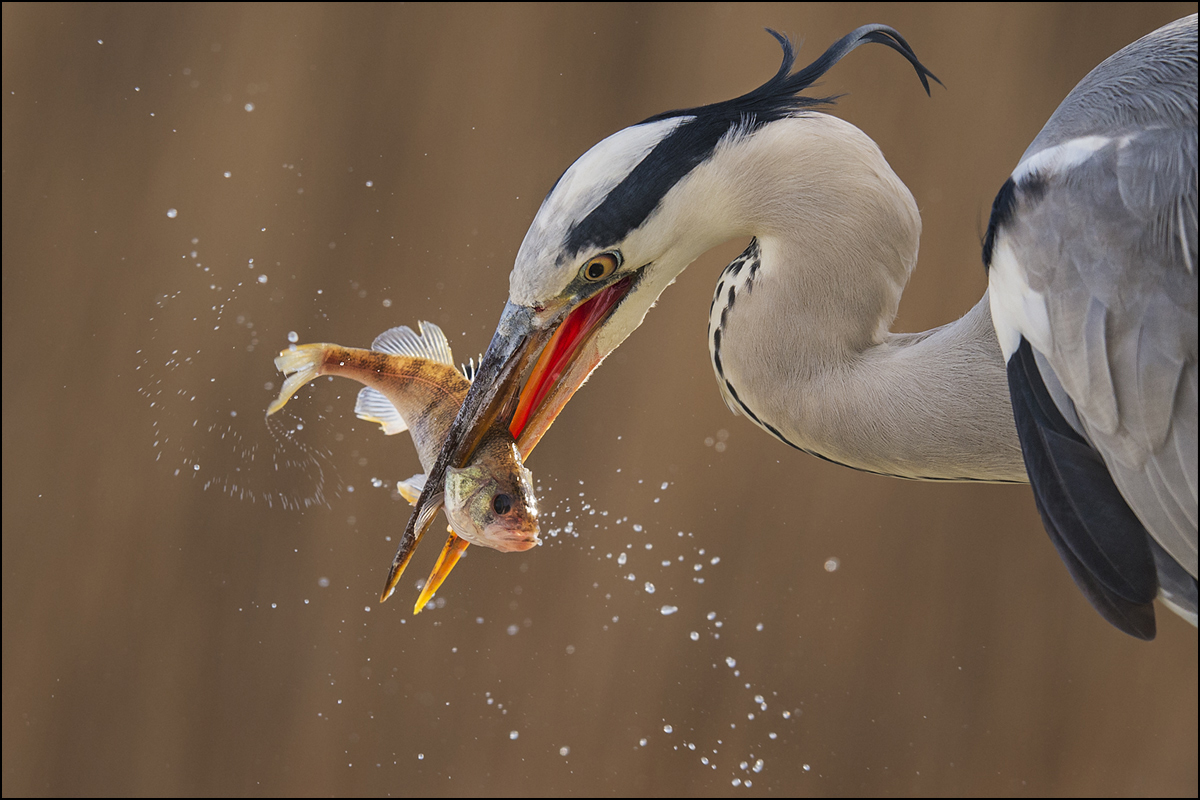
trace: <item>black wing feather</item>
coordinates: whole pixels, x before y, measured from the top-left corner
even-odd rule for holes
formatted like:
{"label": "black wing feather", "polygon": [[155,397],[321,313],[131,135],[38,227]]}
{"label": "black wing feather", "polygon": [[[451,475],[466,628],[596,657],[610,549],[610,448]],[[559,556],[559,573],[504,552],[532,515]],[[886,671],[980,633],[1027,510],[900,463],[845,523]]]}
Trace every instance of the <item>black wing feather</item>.
{"label": "black wing feather", "polygon": [[1080,590],[1104,618],[1126,633],[1142,639],[1153,639],[1156,631],[1153,602],[1158,590],[1158,579],[1148,533],[1121,496],[1099,454],[1063,419],[1044,385],[1029,343],[1023,340],[1007,365],[1014,416],[1027,470],[1041,517],[1054,545]]}

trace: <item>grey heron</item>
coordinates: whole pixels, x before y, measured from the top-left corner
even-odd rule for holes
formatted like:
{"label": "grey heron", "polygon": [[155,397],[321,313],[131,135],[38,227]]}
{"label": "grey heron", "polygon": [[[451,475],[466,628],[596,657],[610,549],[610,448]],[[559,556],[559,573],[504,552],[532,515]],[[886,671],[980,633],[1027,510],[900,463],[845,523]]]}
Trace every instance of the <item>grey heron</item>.
{"label": "grey heron", "polygon": [[[715,377],[728,406],[783,443],[849,467],[908,479],[1031,483],[1047,531],[1076,584],[1104,618],[1130,635],[1153,639],[1155,597],[1197,624],[1197,22],[1194,14],[1151,33],[1102,62],[1067,96],[1022,157],[995,199],[982,251],[990,288],[962,319],[920,334],[890,332],[904,286],[916,262],[921,222],[914,199],[867,134],[822,110],[834,101],[799,94],[860,43],[884,43],[908,59],[928,93],[932,76],[898,32],[884,25],[861,26],[796,73],[791,42],[772,31],[783,48],[782,66],[768,82],[735,100],[659,114],[608,136],[580,157],[551,188],[519,248],[500,322],[403,538],[383,595],[389,595],[429,520],[416,524],[448,465],[461,466],[489,426],[509,424],[526,457],[595,367],[637,328],[660,294],[699,254],[734,237],[750,237],[749,247],[721,273],[710,310],[709,345]],[[439,584],[453,564],[434,569]]]}

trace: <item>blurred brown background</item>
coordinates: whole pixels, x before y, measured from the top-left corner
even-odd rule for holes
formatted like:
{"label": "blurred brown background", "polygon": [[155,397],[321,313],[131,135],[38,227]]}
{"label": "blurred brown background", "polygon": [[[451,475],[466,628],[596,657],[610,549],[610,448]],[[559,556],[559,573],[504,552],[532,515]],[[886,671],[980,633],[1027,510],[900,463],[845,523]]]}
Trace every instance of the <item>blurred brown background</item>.
{"label": "blurred brown background", "polygon": [[926,485],[859,474],[792,451],[725,410],[704,345],[707,308],[718,271],[745,243],[733,242],[696,263],[571,404],[530,461],[557,535],[536,551],[512,556],[474,549],[440,593],[441,606],[413,618],[410,606],[441,542],[424,543],[393,602],[376,599],[409,509],[385,486],[417,470],[408,437],[385,438],[351,414],[356,385],[321,382],[290,405],[293,444],[276,442],[260,417],[279,384],[271,360],[288,338],[363,346],[391,325],[438,322],[461,358],[484,350],[506,297],[508,268],[542,196],[571,161],[602,137],[656,112],[729,98],[763,82],[779,65],[766,25],[803,39],[802,64],[860,23],[893,24],[946,85],[927,99],[907,64],[883,46],[859,49],[822,81],[822,91],[847,94],[835,111],[872,135],[917,198],[925,220],[921,261],[902,305],[898,329],[922,330],[961,315],[984,291],[978,246],[993,195],[1056,104],[1091,67],[1128,42],[1196,8],[1194,4],[766,6],[745,3],[695,6],[4,5],[3,13],[3,794],[15,794],[1021,794],[1197,794],[1197,631],[1160,608],[1158,641],[1140,644],[1111,628],[1085,603],[1053,551],[1025,487]]}

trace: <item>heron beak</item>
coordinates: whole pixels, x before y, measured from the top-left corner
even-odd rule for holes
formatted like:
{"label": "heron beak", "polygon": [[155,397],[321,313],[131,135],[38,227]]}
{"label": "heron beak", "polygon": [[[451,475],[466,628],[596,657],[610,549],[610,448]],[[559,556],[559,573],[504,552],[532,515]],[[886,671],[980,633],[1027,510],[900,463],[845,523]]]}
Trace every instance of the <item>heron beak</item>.
{"label": "heron beak", "polygon": [[[517,443],[522,459],[526,459],[570,399],[607,354],[596,344],[596,333],[632,287],[636,277],[631,275],[609,286],[555,320],[543,321],[535,309],[508,302],[489,347],[482,359],[467,396],[449,432],[396,554],[381,600],[391,595],[412,552],[434,516],[423,511],[426,504],[442,494],[446,466],[464,467],[483,436],[493,425],[506,424]],[[421,597],[427,600],[445,579],[467,545],[452,533]]]}
{"label": "heron beak", "polygon": [[522,458],[526,458],[571,398],[607,354],[597,343],[595,334],[632,287],[636,278],[630,275],[603,289],[565,315],[553,331],[518,396],[518,400],[510,425],[510,431],[517,441]]}
{"label": "heron beak", "polygon": [[418,614],[435,594],[445,579],[461,557],[467,548],[469,543],[450,530],[449,537],[430,575],[420,593],[413,610],[414,615]]}
{"label": "heron beak", "polygon": [[[471,387],[449,431],[436,461],[427,474],[425,486],[417,501],[390,568],[380,600],[385,602],[394,591],[417,545],[433,520],[443,498],[446,467],[464,468],[482,438],[505,412],[511,417],[521,377],[553,331],[536,328],[534,310],[509,302],[506,306],[487,352],[476,371]],[[448,541],[444,550],[449,556],[445,568],[436,567],[432,579],[441,571],[440,584],[457,560]]]}

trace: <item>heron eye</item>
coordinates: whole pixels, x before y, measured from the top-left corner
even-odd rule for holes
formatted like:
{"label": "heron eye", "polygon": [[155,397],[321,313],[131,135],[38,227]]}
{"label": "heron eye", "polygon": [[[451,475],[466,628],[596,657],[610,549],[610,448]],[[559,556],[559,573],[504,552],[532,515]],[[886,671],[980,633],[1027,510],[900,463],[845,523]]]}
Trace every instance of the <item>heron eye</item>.
{"label": "heron eye", "polygon": [[601,281],[611,276],[621,263],[620,252],[613,251],[600,254],[588,260],[581,269],[581,275],[586,281],[593,282]]}
{"label": "heron eye", "polygon": [[496,513],[502,515],[506,514],[512,509],[512,499],[508,494],[502,493],[495,496],[493,503],[493,508]]}

